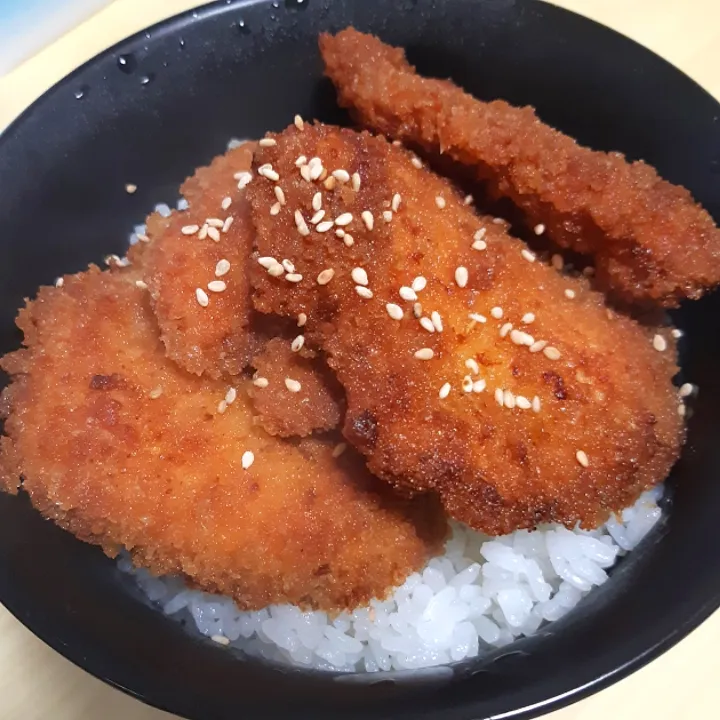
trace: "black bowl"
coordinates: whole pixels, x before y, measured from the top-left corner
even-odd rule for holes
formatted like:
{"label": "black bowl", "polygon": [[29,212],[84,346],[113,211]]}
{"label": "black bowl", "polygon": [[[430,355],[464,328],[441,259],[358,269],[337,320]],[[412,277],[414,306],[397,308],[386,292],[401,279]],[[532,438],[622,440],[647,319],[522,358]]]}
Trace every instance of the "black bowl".
{"label": "black bowl", "polygon": [[[720,106],[698,86],[667,63],[622,36],[571,13],[532,0],[403,0],[287,0],[280,2],[222,2],[167,21],[103,53],[49,91],[0,137],[0,351],[10,350],[20,343],[12,322],[17,308],[37,287],[113,252],[124,253],[129,232],[158,201],[174,202],[181,179],[224,148],[230,136],[251,137],[287,126],[295,113],[332,122],[343,120],[322,70],[316,44],[318,32],[353,24],[406,48],[423,73],[451,77],[477,96],[535,105],[543,119],[599,149],[616,149],[656,165],[664,176],[687,187],[720,219]],[[141,601],[135,588],[98,549],[78,542],[32,511],[26,498],[0,497],[0,600],[39,637],[89,672],[151,704],[191,718],[404,718],[528,717],[567,704],[627,675],[678,641],[720,605],[720,574],[713,565],[713,550],[720,545],[720,448],[716,440],[720,423],[719,295],[683,307],[675,319],[688,333],[682,344],[685,378],[701,386],[685,452],[672,477],[673,500],[665,521],[577,611],[533,637],[483,659],[407,675],[346,676],[282,669],[239,657],[197,638]],[[126,182],[138,185],[136,194],[125,193]]]}

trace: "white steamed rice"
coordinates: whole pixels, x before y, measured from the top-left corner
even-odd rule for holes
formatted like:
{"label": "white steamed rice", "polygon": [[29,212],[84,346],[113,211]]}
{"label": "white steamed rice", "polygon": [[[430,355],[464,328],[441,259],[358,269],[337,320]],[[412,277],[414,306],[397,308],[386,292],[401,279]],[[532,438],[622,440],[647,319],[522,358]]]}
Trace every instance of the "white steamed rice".
{"label": "white steamed rice", "polygon": [[411,669],[435,666],[479,656],[537,631],[542,624],[558,620],[576,606],[585,595],[608,579],[608,572],[617,559],[637,546],[662,515],[658,503],[663,493],[661,486],[643,494],[636,504],[595,531],[571,530],[551,524],[531,532],[523,530],[493,539],[455,522],[443,555],[430,560],[422,572],[413,574],[385,601],[372,600],[370,606],[331,618],[324,612],[304,612],[292,605],[274,605],[256,612],[241,612],[230,598],[188,589],[179,578],[151,576],[147,571],[135,569],[125,555],[119,562],[121,570],[133,573],[142,591],[168,615],[187,621],[203,635],[251,654],[278,662],[317,669],[368,672]]}

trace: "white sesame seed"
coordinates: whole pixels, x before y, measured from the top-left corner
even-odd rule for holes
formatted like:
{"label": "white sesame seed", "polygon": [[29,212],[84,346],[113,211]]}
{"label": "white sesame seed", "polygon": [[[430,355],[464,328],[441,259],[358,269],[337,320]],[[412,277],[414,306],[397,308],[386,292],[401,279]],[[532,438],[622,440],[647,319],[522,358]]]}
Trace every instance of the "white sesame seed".
{"label": "white sesame seed", "polygon": [[440,315],[437,311],[433,311],[430,316],[433,324],[437,332],[443,332],[443,324],[442,319]]}
{"label": "white sesame seed", "polygon": [[667,342],[663,336],[657,333],[653,338],[652,344],[655,350],[662,352],[667,349]]}
{"label": "white sesame seed", "polygon": [[496,225],[504,225],[506,222],[504,218],[500,217],[496,217],[491,221]]}
{"label": "white sesame seed", "polygon": [[564,266],[564,260],[562,256],[558,254],[553,254],[551,258],[551,263],[553,267],[558,271],[562,270]]}
{"label": "white sesame seed", "polygon": [[216,293],[220,293],[225,291],[227,286],[225,282],[221,280],[215,280],[208,283],[207,288],[212,292]]}
{"label": "white sesame seed", "polygon": [[241,461],[242,468],[247,470],[251,467],[254,462],[255,457],[252,451],[245,451],[242,456]]}
{"label": "white sesame seed", "polygon": [[414,353],[414,358],[422,360],[431,360],[434,356],[434,352],[431,348],[422,348],[418,350]]}
{"label": "white sesame seed", "polygon": [[484,391],[486,387],[486,379],[479,379],[473,383],[472,389],[474,393],[480,393]]}
{"label": "white sesame seed", "polygon": [[686,414],[686,408],[684,404],[680,403],[677,408],[677,412],[680,417],[684,417]]}
{"label": "white sesame seed", "polygon": [[366,227],[370,231],[372,231],[374,226],[374,218],[371,212],[366,210],[361,213],[361,217]]}
{"label": "white sesame seed", "polygon": [[194,235],[199,231],[200,227],[196,225],[186,225],[181,228],[181,233],[184,235]]}
{"label": "white sesame seed", "polygon": [[[519,330],[512,330],[510,334],[510,338],[512,343],[518,345],[522,345],[526,344],[525,341],[526,334]],[[532,345],[532,343],[529,344]]]}
{"label": "white sesame seed", "polygon": [[324,233],[328,231],[333,228],[333,221],[327,220],[328,221],[323,221],[316,225],[316,231],[319,233]]}
{"label": "white sesame seed", "polygon": [[308,182],[311,182],[311,170],[309,164],[304,164],[300,166],[300,173],[303,179]]}
{"label": "white sesame seed", "polygon": [[694,390],[694,386],[690,383],[684,383],[679,390],[679,396],[684,398],[690,396]]}
{"label": "white sesame seed", "polygon": [[237,188],[242,190],[252,181],[253,177],[250,172],[241,172],[236,175],[236,179],[238,180]]}
{"label": "white sesame seed", "polygon": [[397,320],[402,320],[404,315],[402,308],[398,305],[393,303],[386,303],[386,309],[388,314],[392,319]]}
{"label": "white sesame seed", "polygon": [[342,228],[336,228],[335,233],[335,235],[339,238],[344,238],[345,234],[346,234],[344,229]]}
{"label": "white sesame seed", "polygon": [[[326,212],[324,209],[320,209],[314,214],[310,220],[310,224],[316,225],[322,221],[326,214]],[[331,225],[332,227],[332,222]]]}
{"label": "white sesame seed", "polygon": [[469,319],[477,323],[483,323],[483,324],[487,322],[487,318],[484,316],[480,314],[476,313],[470,313],[469,315]]}
{"label": "white sesame seed", "polygon": [[342,227],[349,225],[353,220],[353,214],[349,213],[344,213],[339,216],[335,219],[335,225]]}
{"label": "white sesame seed", "polygon": [[273,169],[269,167],[263,170],[260,174],[269,180],[275,182],[279,182],[280,178],[279,174]]}
{"label": "white sesame seed", "polygon": [[487,245],[486,241],[482,240],[474,240],[471,246],[473,250],[482,251],[487,249]]}
{"label": "white sesame seed", "polygon": [[589,460],[587,454],[581,450],[576,451],[576,460],[582,467],[587,468],[589,465]]}
{"label": "white sesame seed", "polygon": [[281,205],[278,201],[271,206],[270,210],[270,214],[271,216],[275,216],[279,214],[281,210]]}
{"label": "white sesame seed", "polygon": [[223,199],[223,200],[221,204],[221,209],[225,211],[231,206],[232,202],[232,198],[228,196]]}
{"label": "white sesame seed", "polygon": [[402,299],[408,301],[417,301],[417,294],[411,287],[403,286],[399,289],[399,294]]}
{"label": "white sesame seed", "polygon": [[473,195],[469,194],[465,196],[464,201],[464,205],[467,206],[471,205],[474,201]]}
{"label": "white sesame seed", "polygon": [[292,352],[297,352],[304,346],[305,340],[304,335],[299,335],[291,342],[291,348]]}
{"label": "white sesame seed", "polygon": [[400,193],[395,193],[392,198],[391,203],[391,208],[393,212],[397,212],[401,204],[402,199]]}
{"label": "white sesame seed", "polygon": [[320,272],[317,278],[317,283],[322,286],[322,285],[326,285],[331,281],[334,276],[335,272],[331,267]]}
{"label": "white sesame seed", "polygon": [[220,218],[216,218],[207,218],[205,222],[209,227],[222,228],[224,222]]}
{"label": "white sesame seed", "polygon": [[350,182],[350,174],[346,170],[342,169],[337,169],[332,172],[332,176],[336,178],[337,181],[344,183]]}
{"label": "white sesame seed", "polygon": [[385,222],[391,222],[393,218],[393,214],[391,211],[387,210],[383,211],[382,215]]}
{"label": "white sesame seed", "polygon": [[532,403],[532,408],[535,413],[539,413],[541,408],[541,402],[539,397],[538,396],[534,396]]}
{"label": "white sesame seed", "polygon": [[[146,283],[142,280],[136,280],[135,283],[136,287],[140,289],[147,289],[148,287],[147,283]],[[59,278],[56,282],[56,287],[62,287],[63,282],[63,278]],[[60,283],[58,286],[58,282]]]}
{"label": "white sesame seed", "polygon": [[413,305],[413,314],[416,319],[419,319],[422,315],[423,309],[422,311],[422,306],[420,302],[415,302]]}
{"label": "white sesame seed", "polygon": [[337,181],[335,177],[331,175],[326,178],[323,184],[325,188],[329,191],[331,191],[335,189]]}
{"label": "white sesame seed", "polygon": [[308,164],[309,170],[310,179],[314,181],[319,179],[323,172],[324,168],[321,161],[317,158],[312,158]]}
{"label": "white sesame seed", "polygon": [[421,160],[416,156],[411,159],[411,162],[415,168],[419,169],[423,167]]}
{"label": "white sesame seed", "polygon": [[534,253],[527,249],[523,249],[521,252],[522,257],[529,262],[534,262],[536,258],[536,256]]}
{"label": "white sesame seed", "polygon": [[368,288],[360,285],[356,285],[355,288],[356,293],[361,297],[365,299],[371,299],[374,295],[372,291]]}
{"label": "white sesame seed", "polygon": [[217,228],[215,227],[208,227],[207,231],[207,235],[214,241],[217,242],[220,240],[220,234]]}
{"label": "white sesame seed", "polygon": [[163,390],[161,386],[157,386],[152,390],[150,391],[149,396],[151,399],[155,399],[159,398],[162,394]]}
{"label": "white sesame seed", "polygon": [[282,205],[286,205],[286,199],[283,189],[278,185],[274,185],[274,191],[275,195],[278,201]]}
{"label": "white sesame seed", "polygon": [[529,349],[531,353],[535,353],[539,352],[545,348],[548,343],[546,340],[539,340],[531,345]]}
{"label": "white sesame seed", "polygon": [[469,276],[467,268],[460,266],[455,270],[455,281],[458,287],[462,288],[466,287],[468,282]]}
{"label": "white sesame seed", "polygon": [[360,191],[361,183],[361,179],[360,174],[356,172],[352,174],[352,189],[356,192]]}
{"label": "white sesame seed", "polygon": [[305,155],[301,155],[296,159],[295,164],[296,167],[300,167],[306,164],[307,164],[307,158]]}
{"label": "white sesame seed", "polygon": [[139,233],[137,235],[138,241],[146,243],[149,243],[150,241],[149,237],[145,234]]}
{"label": "white sesame seed", "polygon": [[283,259],[281,264],[286,272],[290,273],[294,273],[296,269],[294,264],[288,259]]}
{"label": "white sesame seed", "polygon": [[678,329],[672,329],[671,334],[674,339],[678,339],[682,337],[684,333],[683,332],[682,330]]}
{"label": "white sesame seed", "polygon": [[304,122],[302,117],[298,114],[297,113],[294,117],[294,123],[297,129],[301,131],[304,129]]}
{"label": "white sesame seed", "polygon": [[302,274],[294,273],[290,273],[285,276],[285,279],[289,282],[293,283],[297,283],[301,282],[303,278]]}
{"label": "white sesame seed", "polygon": [[318,211],[322,208],[322,193],[318,191],[314,195],[312,201],[312,206],[313,210]]}
{"label": "white sesame seed", "polygon": [[439,392],[439,399],[443,399],[447,398],[451,390],[451,386],[449,382],[446,382],[441,388]]}
{"label": "white sesame seed", "polygon": [[501,326],[499,333],[500,337],[503,338],[507,336],[511,331],[513,327],[512,323],[507,322]]}
{"label": "white sesame seed", "polygon": [[497,403],[502,407],[504,404],[504,393],[502,389],[501,388],[497,388],[494,392],[494,396]]}
{"label": "white sesame seed", "polygon": [[355,267],[351,272],[351,278],[356,284],[361,285],[368,286],[368,277],[366,272],[363,268],[359,267]]}
{"label": "white sesame seed", "polygon": [[137,190],[137,185],[130,183],[129,183],[125,185],[125,189],[128,194],[134,194]]}
{"label": "white sesame seed", "polygon": [[306,324],[307,320],[307,316],[306,314],[301,312],[298,316],[297,323],[297,327],[302,327]]}
{"label": "white sesame seed", "polygon": [[480,228],[474,233],[473,238],[474,241],[482,241],[485,237],[487,231],[486,228],[482,227],[483,228]]}
{"label": "white sesame seed", "polygon": [[[55,283],[55,287],[59,288],[63,287],[64,283],[64,277],[60,277],[56,279]],[[136,286],[138,282],[143,282],[141,281],[136,281]]]}
{"label": "white sesame seed", "polygon": [[237,390],[231,386],[227,391],[225,396],[225,400],[228,405],[232,404],[237,397]]}
{"label": "white sesame seed", "polygon": [[537,224],[533,229],[535,234],[539,236],[543,234],[544,233],[546,228],[544,224]]}
{"label": "white sesame seed", "polygon": [[354,239],[352,235],[346,233],[343,238],[343,242],[347,247],[351,247],[354,243]]}
{"label": "white sesame seed", "polygon": [[216,634],[217,635],[212,635],[210,639],[214,642],[220,645],[226,646],[230,644],[230,640],[226,637],[222,635]]}
{"label": "white sesame seed", "polygon": [[411,282],[411,287],[416,293],[424,290],[427,285],[426,277],[422,276],[418,276]]}
{"label": "white sesame seed", "polygon": [[558,360],[561,356],[560,352],[556,348],[552,346],[548,346],[543,349],[543,352],[546,357],[551,360]]}
{"label": "white sesame seed", "polygon": [[331,454],[333,458],[337,458],[341,456],[345,452],[347,448],[347,444],[342,442],[335,445]]}
{"label": "white sesame seed", "polygon": [[301,235],[305,236],[309,235],[310,231],[304,218],[300,210],[296,210],[294,214],[295,222],[298,230]]}
{"label": "white sesame seed", "polygon": [[392,141],[392,145],[398,147],[399,147],[403,144],[402,143],[400,140],[396,139]]}
{"label": "white sesame seed", "polygon": [[289,378],[285,378],[285,385],[287,389],[291,392],[296,393],[301,390],[301,384],[299,381]]}
{"label": "white sesame seed", "polygon": [[571,289],[565,289],[564,293],[567,299],[574,299],[576,295],[576,293]]}
{"label": "white sesame seed", "polygon": [[206,308],[209,304],[209,299],[207,293],[201,288],[196,288],[195,292],[197,301],[199,305]]}
{"label": "white sesame seed", "polygon": [[475,374],[479,374],[480,370],[479,366],[477,362],[474,358],[468,358],[465,362],[465,367],[472,371]]}
{"label": "white sesame seed", "polygon": [[461,385],[463,392],[468,393],[472,392],[474,383],[472,379],[469,375],[465,375],[463,379]]}
{"label": "white sesame seed", "polygon": [[496,306],[491,309],[490,313],[493,318],[497,319],[501,319],[503,316],[503,311],[501,307],[497,306]]}
{"label": "white sesame seed", "polygon": [[258,263],[266,269],[268,269],[273,266],[278,264],[277,260],[273,257],[269,256],[258,257]]}
{"label": "white sesame seed", "polygon": [[420,325],[426,330],[431,333],[435,333],[435,328],[430,318],[426,317],[421,317],[419,320]]}
{"label": "white sesame seed", "polygon": [[512,409],[515,407],[516,401],[515,397],[511,391],[505,389],[503,399],[505,407]]}
{"label": "white sesame seed", "polygon": [[227,233],[230,227],[234,221],[234,217],[232,216],[228,216],[225,221],[222,228],[222,233]]}
{"label": "white sesame seed", "polygon": [[526,324],[532,324],[535,320],[535,316],[533,313],[529,312],[527,313],[526,313],[522,316],[521,321]]}
{"label": "white sesame seed", "polygon": [[517,407],[524,410],[530,409],[532,407],[532,403],[528,399],[523,396],[519,395],[515,397],[515,402]]}
{"label": "white sesame seed", "polygon": [[275,146],[277,145],[277,141],[275,139],[271,138],[262,138],[259,142],[259,146],[262,147],[268,147]]}
{"label": "white sesame seed", "polygon": [[444,197],[442,196],[436,196],[435,200],[436,206],[440,209],[444,209],[446,206],[446,201]]}
{"label": "white sesame seed", "polygon": [[253,385],[259,388],[264,388],[268,387],[269,383],[268,379],[264,377],[257,377],[253,379]]}

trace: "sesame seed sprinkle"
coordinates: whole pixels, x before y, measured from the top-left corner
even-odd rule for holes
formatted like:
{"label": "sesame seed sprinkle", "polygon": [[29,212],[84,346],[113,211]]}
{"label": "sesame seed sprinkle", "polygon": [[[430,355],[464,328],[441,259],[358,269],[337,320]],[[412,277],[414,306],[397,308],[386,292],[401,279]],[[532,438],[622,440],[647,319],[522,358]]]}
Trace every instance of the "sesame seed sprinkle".
{"label": "sesame seed sprinkle", "polygon": [[295,164],[296,167],[300,167],[307,164],[307,157],[304,155],[300,155],[296,160],[294,164]]}
{"label": "sesame seed sprinkle", "polygon": [[235,176],[238,181],[237,187],[241,190],[243,189],[252,181],[253,177],[250,172],[245,171],[239,173]]}
{"label": "sesame seed sprinkle", "polygon": [[322,206],[322,193],[319,191],[314,194],[312,201],[312,209],[315,211],[319,211]]}
{"label": "sesame seed sprinkle", "polygon": [[311,224],[316,225],[325,217],[326,213],[325,209],[320,209],[313,215],[310,221]]}
{"label": "sesame seed sprinkle", "polygon": [[293,283],[297,283],[301,282],[303,278],[302,274],[296,273],[290,273],[285,276],[285,279],[289,282]]}
{"label": "sesame seed sprinkle", "polygon": [[316,231],[319,233],[323,233],[327,232],[333,228],[333,220],[327,220],[321,222],[316,225]]}
{"label": "sesame seed sprinkle", "polygon": [[480,323],[483,324],[487,322],[487,318],[484,316],[480,314],[476,313],[470,313],[469,316],[470,320],[476,323]]}
{"label": "sesame seed sprinkle", "polygon": [[332,452],[332,457],[337,458],[341,456],[345,452],[347,448],[347,443],[342,442],[335,445]]}
{"label": "sesame seed sprinkle", "polygon": [[226,259],[222,259],[216,264],[215,273],[215,277],[221,277],[228,273],[231,267],[230,262]]}
{"label": "sesame seed sprinkle", "polygon": [[463,392],[468,393],[472,392],[474,383],[472,379],[469,375],[465,375],[463,379],[461,385]]}
{"label": "sesame seed sprinkle", "polygon": [[353,281],[358,285],[368,286],[368,277],[366,272],[363,268],[359,267],[355,267],[351,272],[351,276]]}
{"label": "sesame seed sprinkle", "polygon": [[397,212],[401,204],[402,199],[400,193],[395,193],[392,198],[391,204],[391,208],[393,212]]}
{"label": "sesame seed sprinkle", "polygon": [[671,334],[674,339],[678,339],[682,337],[684,333],[683,332],[682,330],[678,329],[672,329]]}
{"label": "sesame seed sprinkle", "polygon": [[662,352],[667,349],[667,342],[663,336],[657,333],[653,338],[652,344],[655,350]]}
{"label": "sesame seed sprinkle", "polygon": [[439,399],[443,399],[447,398],[451,390],[451,386],[449,382],[447,382],[440,388],[439,395]]}
{"label": "sesame seed sprinkle", "polygon": [[479,366],[477,362],[474,358],[468,358],[465,362],[465,367],[470,370],[475,374],[479,374],[480,370]]}
{"label": "sesame seed sprinkle", "polygon": [[423,167],[421,160],[416,156],[414,156],[411,161],[412,164],[415,168],[420,169]]}
{"label": "sesame seed sprinkle", "polygon": [[459,288],[465,288],[467,285],[469,277],[468,270],[463,266],[459,266],[455,271],[455,281]]}
{"label": "sesame seed sprinkle", "polygon": [[266,269],[268,269],[273,266],[278,264],[277,260],[273,257],[269,256],[258,257],[258,264],[259,264]]}
{"label": "sesame seed sprinkle", "polygon": [[350,182],[350,174],[344,169],[337,169],[332,172],[332,176],[336,178],[337,181],[344,183]]}
{"label": "sesame seed sprinkle", "polygon": [[125,189],[128,194],[134,194],[137,190],[137,185],[135,184],[129,183],[125,185]]}
{"label": "sesame seed sprinkle", "polygon": [[207,218],[205,222],[209,227],[219,228],[223,228],[222,227],[224,223],[222,219],[216,218],[212,217],[214,218]]}
{"label": "sesame seed sprinkle", "polygon": [[306,324],[307,320],[307,316],[306,314],[301,312],[298,316],[297,323],[297,327],[302,327]]}
{"label": "sesame seed sprinkle", "polygon": [[346,247],[350,247],[354,244],[354,240],[353,236],[347,233],[343,236],[343,241],[346,246]]}
{"label": "sesame seed sprinkle", "polygon": [[277,141],[275,139],[271,138],[262,138],[259,142],[259,146],[262,147],[270,147],[275,146],[277,145]]}
{"label": "sesame seed sprinkle", "polygon": [[151,399],[155,399],[159,398],[162,394],[163,390],[161,386],[157,386],[152,390],[150,391],[149,396]]}
{"label": "sesame seed sprinkle", "polygon": [[343,213],[335,219],[335,225],[342,227],[349,225],[353,220],[353,215],[350,213]]}
{"label": "sesame seed sprinkle", "polygon": [[336,186],[337,181],[335,177],[331,175],[325,179],[323,184],[326,189],[330,191],[334,190]]}
{"label": "sesame seed sprinkle", "polygon": [[576,460],[582,467],[587,468],[589,465],[589,460],[587,454],[582,450],[578,450],[576,453]]}
{"label": "sesame seed sprinkle", "polygon": [[399,289],[399,294],[402,299],[408,301],[417,301],[417,294],[411,287],[403,286]]}
{"label": "sesame seed sprinkle", "polygon": [[311,182],[311,169],[308,164],[304,164],[300,166],[300,173],[303,179],[308,182]]}
{"label": "sesame seed sprinkle", "polygon": [[503,311],[501,307],[497,306],[496,306],[491,309],[490,313],[493,318],[497,319],[501,319],[503,316]]}
{"label": "sesame seed sprinkle", "polygon": [[305,236],[309,235],[310,231],[304,218],[300,210],[296,210],[294,214],[295,222],[298,230],[301,235]]}
{"label": "sesame seed sprinkle", "polygon": [[290,273],[294,273],[296,269],[294,263],[293,263],[288,259],[283,259],[281,263],[286,272]]}
{"label": "sesame seed sprinkle", "polygon": [[513,327],[512,323],[506,322],[507,323],[503,324],[499,331],[499,334],[501,338],[505,337],[510,333],[513,328]]}
{"label": "sesame seed sprinkle", "polygon": [[544,224],[537,224],[533,229],[534,233],[538,236],[542,235],[545,232],[546,228]]}
{"label": "sesame seed sprinkle", "polygon": [[[64,284],[64,278],[62,277],[58,277],[55,282],[55,287],[58,288],[62,288]],[[136,283],[137,285],[137,282],[143,282],[141,281],[137,281]]]}
{"label": "sesame seed sprinkle", "polygon": [[227,233],[234,221],[234,217],[232,216],[228,216],[225,221],[221,230],[223,234],[224,233]]}
{"label": "sesame seed sprinkle", "polygon": [[[140,289],[147,289],[148,287],[147,283],[142,280],[136,280],[135,283],[136,287]],[[62,277],[57,280],[60,281],[60,285],[58,285],[56,280],[56,287],[62,287],[63,282],[62,281]]]}
{"label": "sesame seed sprinkle", "polygon": [[522,257],[529,262],[534,262],[536,258],[535,254],[529,250],[524,248],[521,252]]}
{"label": "sesame seed sprinkle", "polygon": [[471,246],[473,250],[482,251],[487,249],[487,245],[486,241],[482,240],[474,240]]}
{"label": "sesame seed sprinkle", "polygon": [[291,392],[296,393],[301,390],[301,384],[299,381],[289,378],[285,378],[285,385],[287,389]]}
{"label": "sesame seed sprinkle", "polygon": [[216,293],[220,293],[225,291],[227,286],[225,282],[221,280],[215,280],[208,283],[207,288],[212,292]]}
{"label": "sesame seed sprinkle", "polygon": [[416,319],[419,319],[422,315],[423,309],[422,311],[422,306],[420,302],[415,302],[413,305],[413,314]]}
{"label": "sesame seed sprinkle", "polygon": [[198,225],[194,224],[195,225],[186,225],[181,228],[181,233],[184,235],[193,235],[198,232],[200,228]]}
{"label": "sesame seed sprinkle", "polygon": [[335,269],[329,268],[320,272],[317,278],[317,283],[322,286],[322,285],[326,285],[331,281],[335,274]]}
{"label": "sesame seed sprinkle", "polygon": [[513,393],[509,390],[505,390],[503,396],[504,406],[510,409],[514,408],[516,404],[516,399]]}
{"label": "sesame seed sprinkle", "polygon": [[473,383],[472,389],[474,393],[482,393],[485,389],[487,384],[485,379],[479,379]]}
{"label": "sesame seed sprinkle", "polygon": [[279,263],[276,262],[267,269],[268,274],[273,277],[280,277],[285,273],[283,266]]}
{"label": "sesame seed sprinkle", "polygon": [[280,177],[278,173],[271,167],[267,167],[259,173],[269,180],[275,182],[279,181]]}
{"label": "sesame seed sprinkle", "polygon": [[356,172],[352,174],[352,189],[356,192],[360,191],[361,183],[361,179],[360,174]]}
{"label": "sesame seed sprinkle", "polygon": [[535,353],[539,352],[545,348],[547,344],[548,344],[546,340],[539,340],[531,345],[529,349],[531,353]]}
{"label": "sesame seed sprinkle", "polygon": [[281,205],[278,201],[271,206],[270,210],[270,214],[271,216],[275,216],[279,214],[281,210]]}
{"label": "sesame seed sprinkle", "polygon": [[574,299],[576,295],[576,293],[571,289],[565,289],[564,293],[566,298],[570,299]]}
{"label": "sesame seed sprinkle", "polygon": [[534,396],[532,403],[532,408],[535,413],[539,413],[541,408],[541,402],[539,397],[538,396]]}
{"label": "sesame seed sprinkle", "polygon": [[426,330],[431,333],[435,333],[435,328],[430,318],[426,317],[421,317],[419,320],[420,325]]}
{"label": "sesame seed sprinkle", "polygon": [[546,357],[551,360],[558,360],[561,356],[561,355],[558,349],[552,346],[548,346],[543,349],[543,352]]}
{"label": "sesame seed sprinkle", "polygon": [[346,234],[344,229],[342,228],[336,228],[335,233],[337,237],[342,239],[345,235]]}
{"label": "sesame seed sprinkle", "polygon": [[391,319],[398,320],[402,320],[404,315],[402,308],[398,305],[393,303],[386,303],[386,310]]}
{"label": "sesame seed sprinkle", "polygon": [[694,391],[694,386],[690,383],[684,383],[679,390],[679,396],[684,398],[690,396]]}
{"label": "sesame seed sprinkle", "polygon": [[141,233],[137,233],[137,237],[140,242],[149,243],[150,241],[149,237],[145,234]]}
{"label": "sesame seed sprinkle", "polygon": [[382,215],[385,222],[391,222],[393,218],[393,214],[392,211],[386,210],[387,211],[383,211]]}
{"label": "sesame seed sprinkle", "polygon": [[437,332],[443,332],[443,328],[444,330],[442,319],[440,315],[437,311],[433,311],[430,316],[433,324]]}
{"label": "sesame seed sprinkle", "polygon": [[522,331],[515,329],[510,334],[510,338],[513,343],[517,345],[527,345],[531,346],[534,342],[534,338],[530,336]]}
{"label": "sesame seed sprinkle", "polygon": [[427,279],[423,276],[418,276],[411,282],[411,288],[416,292],[420,292],[426,288],[427,284]]}
{"label": "sesame seed sprinkle", "polygon": [[305,341],[305,337],[301,334],[294,338],[291,344],[291,348],[292,352],[298,352],[304,345]]}
{"label": "sesame seed sprinkle", "polygon": [[501,388],[497,388],[494,392],[494,396],[497,403],[502,407],[503,407],[504,403],[504,394],[502,389]]}
{"label": "sesame seed sprinkle", "polygon": [[213,241],[218,242],[220,239],[220,234],[217,228],[215,227],[208,227],[207,230],[207,236],[211,238]]}
{"label": "sesame seed sprinkle", "polygon": [[515,402],[517,407],[524,410],[530,409],[532,407],[532,403],[526,398],[523,396],[519,395],[515,397]]}
{"label": "sesame seed sprinkle", "polygon": [[677,412],[680,417],[684,417],[686,414],[686,408],[684,404],[680,403],[677,408]]}
{"label": "sesame seed sprinkle", "polygon": [[527,312],[529,313],[526,313],[522,316],[521,321],[526,324],[532,324],[535,320],[535,315],[531,312]]}
{"label": "sesame seed sprinkle", "polygon": [[469,194],[465,196],[464,201],[464,205],[467,206],[471,205],[474,201],[473,195]]}
{"label": "sesame seed sprinkle", "polygon": [[196,288],[195,293],[198,304],[203,307],[207,307],[209,304],[209,298],[206,292],[201,288]]}
{"label": "sesame seed sprinkle", "polygon": [[370,231],[372,231],[374,226],[374,218],[371,212],[366,210],[361,213],[361,217],[366,227]]}
{"label": "sesame seed sprinkle", "polygon": [[435,200],[436,206],[440,209],[444,209],[446,206],[446,201],[444,197],[442,196],[436,196]]}
{"label": "sesame seed sprinkle", "polygon": [[268,387],[269,383],[268,379],[264,377],[257,377],[253,379],[253,385],[259,388],[264,388]]}
{"label": "sesame seed sprinkle", "polygon": [[294,117],[294,123],[296,127],[301,132],[304,128],[304,122],[302,117],[298,114],[297,113]]}
{"label": "sesame seed sprinkle", "polygon": [[228,405],[232,404],[237,397],[237,390],[231,386],[227,391],[225,396],[225,400]]}
{"label": "sesame seed sprinkle", "polygon": [[242,456],[241,461],[242,468],[246,470],[250,468],[254,462],[255,458],[253,451],[245,451]]}
{"label": "sesame seed sprinkle", "polygon": [[422,360],[431,360],[434,356],[434,352],[431,348],[422,348],[418,350],[414,353],[414,358]]}
{"label": "sesame seed sprinkle", "polygon": [[368,288],[360,285],[356,285],[355,288],[356,293],[361,297],[365,299],[371,299],[374,295],[372,291]]}
{"label": "sesame seed sprinkle", "polygon": [[274,193],[278,201],[282,205],[286,205],[286,200],[284,192],[280,186],[276,185],[274,188]]}
{"label": "sesame seed sprinkle", "polygon": [[225,211],[226,210],[231,206],[232,202],[232,198],[228,196],[226,196],[221,203],[221,209]]}

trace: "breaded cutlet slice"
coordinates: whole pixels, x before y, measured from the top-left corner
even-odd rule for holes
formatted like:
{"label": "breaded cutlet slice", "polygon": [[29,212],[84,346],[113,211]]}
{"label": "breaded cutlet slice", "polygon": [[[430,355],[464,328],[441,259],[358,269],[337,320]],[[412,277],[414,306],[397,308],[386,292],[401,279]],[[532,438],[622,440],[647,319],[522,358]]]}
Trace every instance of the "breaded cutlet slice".
{"label": "breaded cutlet slice", "polygon": [[349,450],[337,458],[335,442],[307,439],[291,443],[269,435],[256,424],[247,391],[249,380],[237,379],[230,396],[227,383],[187,373],[166,357],[146,292],[134,286],[135,272],[101,272],[93,266],[89,271],[65,278],[63,288],[41,288],[36,299],[19,312],[18,324],[25,334],[23,348],[2,358],[1,367],[13,376],[2,400],[6,420],[0,460],[0,485],[13,494],[21,483],[38,511],[82,540],[99,545],[112,557],[124,546],[137,564],[157,574],[181,574],[199,589],[231,595],[243,610],[285,602],[331,611],[351,608],[385,594],[438,550],[446,530],[444,518],[432,502],[405,503],[392,497],[383,484],[368,474],[361,459]]}
{"label": "breaded cutlet slice", "polygon": [[598,152],[579,145],[574,139],[541,122],[531,107],[517,108],[501,100],[486,103],[472,97],[451,82],[421,77],[406,60],[403,50],[386,45],[373,36],[348,28],[334,36],[323,34],[319,42],[327,73],[337,88],[339,101],[364,125],[432,154],[445,156],[471,168],[479,180],[486,181],[493,195],[511,199],[523,212],[530,227],[543,226],[555,244],[594,257],[598,286],[625,302],[673,307],[686,298],[695,299],[720,282],[720,232],[712,218],[691,196],[686,189],[663,180],[651,166],[643,162],[628,162],[622,154]]}
{"label": "breaded cutlet slice", "polygon": [[[251,275],[257,309],[290,317],[306,314],[306,343],[322,347],[348,397],[344,434],[368,459],[369,470],[400,488],[439,493],[449,515],[489,534],[500,534],[546,522],[595,526],[613,512],[632,504],[643,490],[664,479],[678,456],[685,432],[672,379],[677,369],[669,329],[654,334],[605,308],[602,296],[588,290],[581,280],[564,277],[540,261],[500,225],[468,208],[449,181],[415,165],[411,154],[367,133],[306,123],[302,132],[293,127],[272,137],[278,144],[258,150],[254,162],[262,174],[248,189],[255,224],[258,261]],[[279,257],[291,259],[296,273],[274,276],[266,270]],[[277,185],[288,200],[277,216],[270,214]]]}

